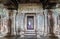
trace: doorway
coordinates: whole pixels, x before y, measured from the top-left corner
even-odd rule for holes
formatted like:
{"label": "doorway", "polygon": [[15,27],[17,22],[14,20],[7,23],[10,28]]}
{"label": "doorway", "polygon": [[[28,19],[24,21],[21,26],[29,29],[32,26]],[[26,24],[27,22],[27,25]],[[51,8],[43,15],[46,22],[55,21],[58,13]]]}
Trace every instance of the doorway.
{"label": "doorway", "polygon": [[24,16],[26,16],[25,19],[25,30],[28,31],[35,31],[36,27],[36,14],[29,13]]}
{"label": "doorway", "polygon": [[27,30],[33,30],[34,28],[34,16],[27,16]]}

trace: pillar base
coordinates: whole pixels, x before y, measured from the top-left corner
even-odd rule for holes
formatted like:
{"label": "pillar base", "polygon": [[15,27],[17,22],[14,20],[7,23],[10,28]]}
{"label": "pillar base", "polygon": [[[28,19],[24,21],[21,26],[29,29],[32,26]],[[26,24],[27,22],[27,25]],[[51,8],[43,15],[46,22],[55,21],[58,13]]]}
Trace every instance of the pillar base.
{"label": "pillar base", "polygon": [[49,32],[48,37],[57,38],[57,37],[54,33],[50,33]]}
{"label": "pillar base", "polygon": [[20,33],[20,37],[23,38],[24,36],[24,32],[22,30]]}
{"label": "pillar base", "polygon": [[25,36],[23,35],[19,36],[22,38]]}
{"label": "pillar base", "polygon": [[4,37],[10,37],[11,35],[12,34],[8,32],[6,36]]}
{"label": "pillar base", "polygon": [[37,35],[37,38],[40,38],[40,35]]}

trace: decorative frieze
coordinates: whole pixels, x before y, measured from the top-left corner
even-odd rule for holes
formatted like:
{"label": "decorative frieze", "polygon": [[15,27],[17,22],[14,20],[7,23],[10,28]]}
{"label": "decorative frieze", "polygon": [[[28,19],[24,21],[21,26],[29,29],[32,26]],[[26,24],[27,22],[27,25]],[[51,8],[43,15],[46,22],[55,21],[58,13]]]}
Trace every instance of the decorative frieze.
{"label": "decorative frieze", "polygon": [[42,5],[34,5],[30,4],[32,5],[27,4],[29,5],[21,4],[19,6],[18,12],[25,13],[32,13],[30,12],[35,13],[42,13],[43,11]]}

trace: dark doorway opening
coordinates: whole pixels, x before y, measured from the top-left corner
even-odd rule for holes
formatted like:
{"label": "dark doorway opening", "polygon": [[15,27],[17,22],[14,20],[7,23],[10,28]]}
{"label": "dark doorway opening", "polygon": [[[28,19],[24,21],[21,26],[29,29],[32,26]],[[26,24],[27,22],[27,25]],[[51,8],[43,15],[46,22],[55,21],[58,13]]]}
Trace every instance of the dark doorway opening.
{"label": "dark doorway opening", "polygon": [[33,30],[34,28],[34,16],[27,16],[27,30]]}

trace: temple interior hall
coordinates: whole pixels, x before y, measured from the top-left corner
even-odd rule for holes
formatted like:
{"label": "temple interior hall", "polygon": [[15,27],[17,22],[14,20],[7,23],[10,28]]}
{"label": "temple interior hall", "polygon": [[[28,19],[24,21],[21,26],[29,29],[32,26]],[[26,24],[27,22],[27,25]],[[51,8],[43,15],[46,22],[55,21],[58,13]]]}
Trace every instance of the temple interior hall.
{"label": "temple interior hall", "polygon": [[0,39],[60,39],[60,0],[0,0]]}

